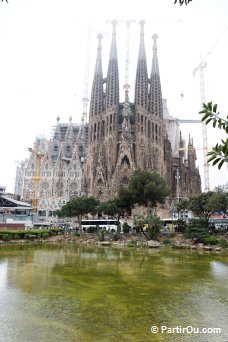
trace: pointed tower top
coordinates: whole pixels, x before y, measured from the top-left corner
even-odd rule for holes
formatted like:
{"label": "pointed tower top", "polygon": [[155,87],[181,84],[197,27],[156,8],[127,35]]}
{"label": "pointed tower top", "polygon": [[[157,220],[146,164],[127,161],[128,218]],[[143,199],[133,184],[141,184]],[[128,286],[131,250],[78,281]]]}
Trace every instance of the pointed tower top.
{"label": "pointed tower top", "polygon": [[147,66],[146,55],[144,39],[144,27],[145,23],[142,19],[139,23],[140,25],[140,39],[138,57],[136,74],[135,91],[135,102],[136,106],[140,106],[144,108],[148,109],[148,77]]}
{"label": "pointed tower top", "polygon": [[139,49],[138,60],[142,59],[146,59],[145,47],[144,40],[144,29],[145,21],[141,20],[139,23],[141,27],[140,32],[140,44]]}
{"label": "pointed tower top", "polygon": [[145,21],[143,20],[142,19],[139,23],[141,27],[141,33],[143,33],[145,32],[142,32],[145,24]]}
{"label": "pointed tower top", "polygon": [[103,109],[103,77],[102,66],[102,62],[101,49],[102,51],[101,41],[103,37],[102,34],[98,34],[97,37],[98,40],[97,55],[95,68],[93,82],[91,95],[90,108],[90,115],[101,114],[101,113]]}
{"label": "pointed tower top", "polygon": [[114,33],[116,29],[117,22],[118,21],[114,20],[110,23],[113,25],[113,33]]}
{"label": "pointed tower top", "polygon": [[157,42],[158,36],[157,34],[153,34],[152,37],[153,41],[154,39],[153,46],[153,59],[152,70],[152,74],[159,74],[158,60],[157,55]]}
{"label": "pointed tower top", "polygon": [[108,66],[108,70],[106,80],[106,85],[105,104],[105,108],[107,109],[112,107],[113,106],[117,106],[119,103],[119,76],[118,65],[117,54],[116,33],[116,25],[117,23],[114,19],[112,22],[113,27],[112,38],[110,53],[109,61]]}
{"label": "pointed tower top", "polygon": [[118,21],[114,20],[111,22],[113,26],[112,36],[112,40],[110,54],[110,60],[113,59],[117,59],[117,54],[116,39],[116,28],[117,22]]}
{"label": "pointed tower top", "polygon": [[72,121],[72,116],[70,114],[69,119],[70,124]]}
{"label": "pointed tower top", "polygon": [[102,48],[101,41],[103,37],[103,35],[102,34],[98,34],[97,37],[98,41],[97,54],[97,58],[96,62],[95,71],[96,75],[98,73],[102,73],[101,57],[101,52]]}
{"label": "pointed tower top", "polygon": [[56,119],[59,124],[60,119],[59,114]]}

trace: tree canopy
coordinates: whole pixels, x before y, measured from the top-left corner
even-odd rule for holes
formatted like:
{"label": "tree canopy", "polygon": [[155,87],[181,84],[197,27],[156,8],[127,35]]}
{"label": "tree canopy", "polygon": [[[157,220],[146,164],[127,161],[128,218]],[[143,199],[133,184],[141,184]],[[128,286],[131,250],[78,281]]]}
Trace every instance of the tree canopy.
{"label": "tree canopy", "polygon": [[93,197],[87,197],[83,196],[81,197],[77,197],[67,202],[61,209],[61,210],[57,211],[57,215],[60,217],[78,217],[79,223],[80,224],[82,216],[87,214],[89,213],[93,215],[96,214],[99,203],[99,200],[98,200]]}
{"label": "tree canopy", "polygon": [[131,199],[132,203],[140,205],[147,207],[149,206],[156,207],[158,203],[164,203],[166,198],[170,192],[170,190],[167,185],[164,179],[156,172],[150,172],[146,170],[142,170],[138,169],[140,170],[135,170],[130,179],[128,187],[126,191]]}
{"label": "tree canopy", "polygon": [[216,213],[221,213],[225,216],[227,212],[228,208],[228,194],[224,187],[218,187],[213,191],[212,191],[198,195],[199,196],[190,197],[189,200],[183,199],[178,203],[176,205],[177,211],[181,212],[181,210],[190,209],[197,217],[208,220],[212,214]]}

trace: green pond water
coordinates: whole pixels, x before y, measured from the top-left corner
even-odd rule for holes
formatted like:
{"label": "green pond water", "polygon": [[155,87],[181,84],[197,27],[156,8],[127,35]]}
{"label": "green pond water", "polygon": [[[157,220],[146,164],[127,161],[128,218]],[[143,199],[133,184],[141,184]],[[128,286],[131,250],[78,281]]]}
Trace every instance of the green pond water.
{"label": "green pond water", "polygon": [[[1,246],[0,251],[0,342],[117,342],[133,341],[137,342],[160,341],[228,341],[228,254],[166,249],[124,249],[105,247],[88,247],[72,245],[58,246],[39,246]],[[221,332],[196,333],[192,332],[192,328],[219,328]],[[169,328],[179,327],[179,332],[161,332],[162,326]],[[151,333],[151,326],[158,326],[158,333]],[[181,332],[182,327],[188,327],[188,332]]]}

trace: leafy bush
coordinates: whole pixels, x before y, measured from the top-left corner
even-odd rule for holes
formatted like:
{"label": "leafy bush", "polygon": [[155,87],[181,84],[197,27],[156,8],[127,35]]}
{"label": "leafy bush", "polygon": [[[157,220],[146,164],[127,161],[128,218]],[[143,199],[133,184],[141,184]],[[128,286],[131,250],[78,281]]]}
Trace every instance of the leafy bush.
{"label": "leafy bush", "polygon": [[196,243],[204,243],[204,239],[210,237],[209,232],[209,224],[207,220],[201,219],[191,219],[189,223],[186,230],[185,237],[189,239],[193,239]]}
{"label": "leafy bush", "polygon": [[187,228],[187,225],[185,221],[181,219],[177,219],[179,220],[175,221],[175,232],[180,233],[185,233]]}
{"label": "leafy bush", "polygon": [[48,238],[50,236],[48,232],[43,232],[45,233],[42,233],[41,237],[42,235],[42,238]]}
{"label": "leafy bush", "polygon": [[[42,234],[48,234],[48,236],[54,234],[58,234],[63,232],[63,229],[53,228],[51,229],[38,229],[20,230],[10,230],[0,231],[0,238],[1,240],[4,235],[8,235],[10,238],[11,239],[29,239],[39,238],[43,237]],[[29,237],[29,235],[31,235],[34,237]]]}
{"label": "leafy bush", "polygon": [[123,227],[123,233],[126,233],[124,234],[129,233],[130,229],[130,227],[127,222],[124,222],[123,225],[122,229]]}
{"label": "leafy bush", "polygon": [[80,237],[80,233],[79,232],[75,232],[74,235],[78,237]]}
{"label": "leafy bush", "polygon": [[172,232],[171,232],[169,236],[171,238],[175,237],[176,235],[176,233]]}
{"label": "leafy bush", "polygon": [[64,229],[62,228],[51,228],[48,230],[50,234],[51,231],[51,233],[56,235],[60,233],[64,233]]}
{"label": "leafy bush", "polygon": [[224,239],[220,239],[222,240],[219,240],[219,243],[220,247],[224,248],[228,248],[228,240]]}
{"label": "leafy bush", "polygon": [[129,247],[137,247],[137,241],[135,240],[130,240],[127,245]]}
{"label": "leafy bush", "polygon": [[3,236],[2,234],[2,240],[5,241],[9,241],[11,238],[12,237],[8,234],[4,234]]}
{"label": "leafy bush", "polygon": [[215,245],[219,242],[218,241],[214,236],[211,236],[204,238],[203,243],[206,245]]}
{"label": "leafy bush", "polygon": [[172,241],[168,239],[164,239],[163,243],[166,245],[168,245],[172,243]]}
{"label": "leafy bush", "polygon": [[107,233],[106,229],[100,229],[97,234],[97,237],[99,241],[104,241],[105,240],[105,236]]}
{"label": "leafy bush", "polygon": [[160,218],[155,215],[150,215],[148,218],[148,233],[149,239],[156,240],[162,227],[162,223],[160,219]]}
{"label": "leafy bush", "polygon": [[87,228],[87,232],[90,233],[95,233],[97,231],[97,227],[91,226]]}
{"label": "leafy bush", "polygon": [[118,241],[120,238],[120,233],[119,232],[115,232],[111,235],[111,239],[114,241]]}

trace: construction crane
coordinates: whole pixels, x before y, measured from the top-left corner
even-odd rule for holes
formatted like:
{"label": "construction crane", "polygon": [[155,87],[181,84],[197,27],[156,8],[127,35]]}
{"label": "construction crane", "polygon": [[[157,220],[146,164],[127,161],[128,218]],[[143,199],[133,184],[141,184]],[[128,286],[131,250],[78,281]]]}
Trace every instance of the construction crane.
{"label": "construction crane", "polygon": [[[227,30],[227,26],[223,31],[219,37],[212,46],[211,48],[206,55],[200,62],[198,66],[193,70],[193,76],[195,76],[197,71],[199,70],[200,76],[200,85],[201,105],[206,102],[205,101],[205,88],[204,69],[206,68],[207,64],[206,60],[212,52]],[[208,149],[207,128],[207,127],[204,121],[202,121],[202,126],[203,146],[204,167],[204,191],[206,192],[210,191],[209,172],[209,165],[207,161]]]}
{"label": "construction crane", "polygon": [[32,209],[35,214],[37,212],[38,204],[38,190],[40,178],[40,164],[41,160],[44,155],[40,152],[37,150],[32,149],[34,148],[28,148],[28,151],[32,153],[34,156],[34,174],[32,178],[34,182],[34,188],[32,202]]}
{"label": "construction crane", "polygon": [[83,111],[81,121],[82,119],[82,124],[85,123],[87,123],[88,117],[88,105],[89,101],[88,94],[89,74],[90,57],[91,49],[91,36],[92,28],[90,27],[88,28],[87,39],[86,58],[85,72],[84,85],[84,96],[82,100],[83,104]]}
{"label": "construction crane", "polygon": [[109,35],[106,31],[102,31],[95,27],[87,25],[77,21],[78,24],[87,28],[87,38],[86,51],[85,66],[84,85],[84,95],[82,99],[83,106],[83,110],[81,119],[82,123],[86,124],[88,120],[88,108],[89,100],[88,96],[89,82],[90,64],[91,52],[91,38],[92,32],[100,33],[105,36]]}

